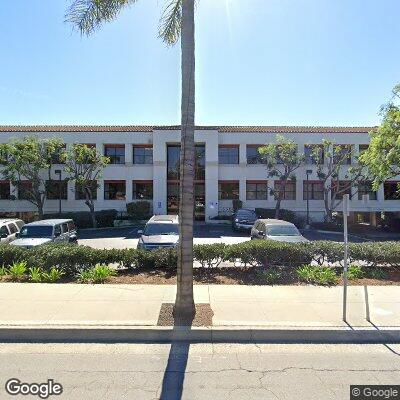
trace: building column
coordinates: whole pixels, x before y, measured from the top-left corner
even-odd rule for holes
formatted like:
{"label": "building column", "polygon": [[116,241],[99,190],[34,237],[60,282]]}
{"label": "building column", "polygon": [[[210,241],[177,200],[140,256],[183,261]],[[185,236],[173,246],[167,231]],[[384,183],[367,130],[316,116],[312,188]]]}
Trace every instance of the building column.
{"label": "building column", "polygon": [[218,193],[218,181],[219,177],[218,164],[218,134],[208,133],[206,143],[205,141],[206,151],[205,176],[205,221],[207,222],[213,217],[218,215],[219,206]]}
{"label": "building column", "polygon": [[166,143],[161,134],[154,131],[153,134],[153,213],[157,215],[163,214],[167,214],[167,154]]}
{"label": "building column", "polygon": [[126,179],[126,203],[132,202],[133,190],[133,184],[132,179]]}

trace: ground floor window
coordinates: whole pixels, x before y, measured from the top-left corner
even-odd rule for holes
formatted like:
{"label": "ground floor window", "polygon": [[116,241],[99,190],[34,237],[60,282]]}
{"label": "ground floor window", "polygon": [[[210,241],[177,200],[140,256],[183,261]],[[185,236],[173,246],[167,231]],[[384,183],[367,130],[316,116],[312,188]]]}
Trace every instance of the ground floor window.
{"label": "ground floor window", "polygon": [[49,180],[47,181],[46,182],[46,198],[49,200],[56,200],[60,199],[67,200],[67,181],[63,180],[60,181],[56,180]]}
{"label": "ground floor window", "polygon": [[153,198],[153,182],[151,181],[133,181],[133,199],[142,200],[152,200]]}
{"label": "ground floor window", "polygon": [[239,181],[219,181],[218,187],[219,193],[218,191],[219,199],[220,200],[232,200],[239,199]]}
{"label": "ground floor window", "polygon": [[[82,185],[76,184],[75,187],[75,199],[78,200],[86,200],[86,197],[84,187],[83,189]],[[98,188],[97,181],[95,180],[92,181],[91,180],[88,186],[90,186],[90,190],[92,195],[92,199],[95,200],[97,199],[97,186]]]}
{"label": "ground floor window", "polygon": [[104,199],[107,200],[125,200],[126,198],[126,181],[114,180],[112,181],[105,181],[104,184]]}
{"label": "ground floor window", "polygon": [[308,181],[307,183],[306,179],[304,182],[303,180],[303,200],[323,200],[324,198],[324,187],[323,182],[319,181]]}
{"label": "ground floor window", "polygon": [[285,200],[295,200],[296,198],[296,182],[292,180],[289,181],[288,181],[284,184],[280,181],[275,181],[274,184],[275,197],[276,197],[280,194],[279,193],[283,192],[282,199]]}
{"label": "ground floor window", "polygon": [[332,196],[335,196],[335,199],[340,200],[341,200],[346,193],[347,195],[348,193],[350,200],[352,196],[351,189],[351,182],[347,181],[334,181],[332,184]]}
{"label": "ground floor window", "polygon": [[268,195],[267,194],[268,190],[267,185],[267,181],[247,181],[246,184],[246,199],[249,200],[267,200]]}
{"label": "ground floor window", "polygon": [[369,195],[369,199],[372,200],[377,200],[377,192],[372,190],[372,182],[368,182],[370,181],[366,182],[363,182],[358,184],[358,199],[361,200],[362,200],[364,195]]}
{"label": "ground floor window", "polygon": [[389,181],[384,183],[384,196],[385,200],[400,200],[400,180],[399,182],[395,181]]}
{"label": "ground floor window", "polygon": [[10,182],[8,181],[0,181],[0,200],[5,200],[10,198]]}

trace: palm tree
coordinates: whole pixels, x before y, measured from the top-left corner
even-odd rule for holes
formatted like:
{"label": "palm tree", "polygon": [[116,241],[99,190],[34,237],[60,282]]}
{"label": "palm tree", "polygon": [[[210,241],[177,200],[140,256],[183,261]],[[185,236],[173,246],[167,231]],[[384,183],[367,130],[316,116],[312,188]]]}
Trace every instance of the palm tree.
{"label": "palm tree", "polygon": [[[181,60],[182,78],[181,114],[180,203],[179,215],[180,233],[180,245],[178,251],[177,292],[174,309],[174,316],[184,320],[192,318],[195,313],[195,308],[193,296],[193,220],[194,198],[194,127],[195,105],[195,50],[194,27],[194,0],[168,0],[160,20],[159,37],[168,45],[174,45],[181,37]],[[138,0],[75,0],[67,11],[66,21],[71,23],[83,34],[90,35],[105,22],[113,21],[123,8],[134,4]]]}

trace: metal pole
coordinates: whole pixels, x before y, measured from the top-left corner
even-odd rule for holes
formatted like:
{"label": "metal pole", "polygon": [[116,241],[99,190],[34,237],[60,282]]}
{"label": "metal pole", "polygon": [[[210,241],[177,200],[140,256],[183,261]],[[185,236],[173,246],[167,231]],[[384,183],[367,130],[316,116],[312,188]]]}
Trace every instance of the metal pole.
{"label": "metal pole", "polygon": [[370,318],[369,300],[367,285],[364,285],[365,302],[366,310],[366,320],[371,323]]}
{"label": "metal pole", "polygon": [[343,321],[347,323],[347,291],[348,279],[347,275],[348,269],[348,228],[347,224],[348,210],[348,205],[349,195],[344,193],[343,200],[343,218],[344,240],[344,261],[343,284]]}

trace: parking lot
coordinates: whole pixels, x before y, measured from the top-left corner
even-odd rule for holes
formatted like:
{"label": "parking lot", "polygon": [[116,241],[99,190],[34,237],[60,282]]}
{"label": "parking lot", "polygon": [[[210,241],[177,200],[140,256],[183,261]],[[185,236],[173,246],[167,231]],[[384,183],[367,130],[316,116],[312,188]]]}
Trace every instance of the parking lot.
{"label": "parking lot", "polygon": [[[136,248],[139,237],[138,233],[139,227],[126,227],[122,228],[115,228],[91,230],[83,230],[79,231],[79,244],[101,249],[106,248]],[[230,225],[214,225],[196,224],[194,231],[194,244],[201,244],[221,243],[230,244],[238,243],[250,240],[250,236],[248,232],[234,232]],[[343,241],[343,235],[336,233],[326,233],[313,230],[302,230],[302,234],[310,240],[320,240]],[[365,241],[361,238],[356,236],[350,236],[349,240],[355,242],[360,242]]]}

